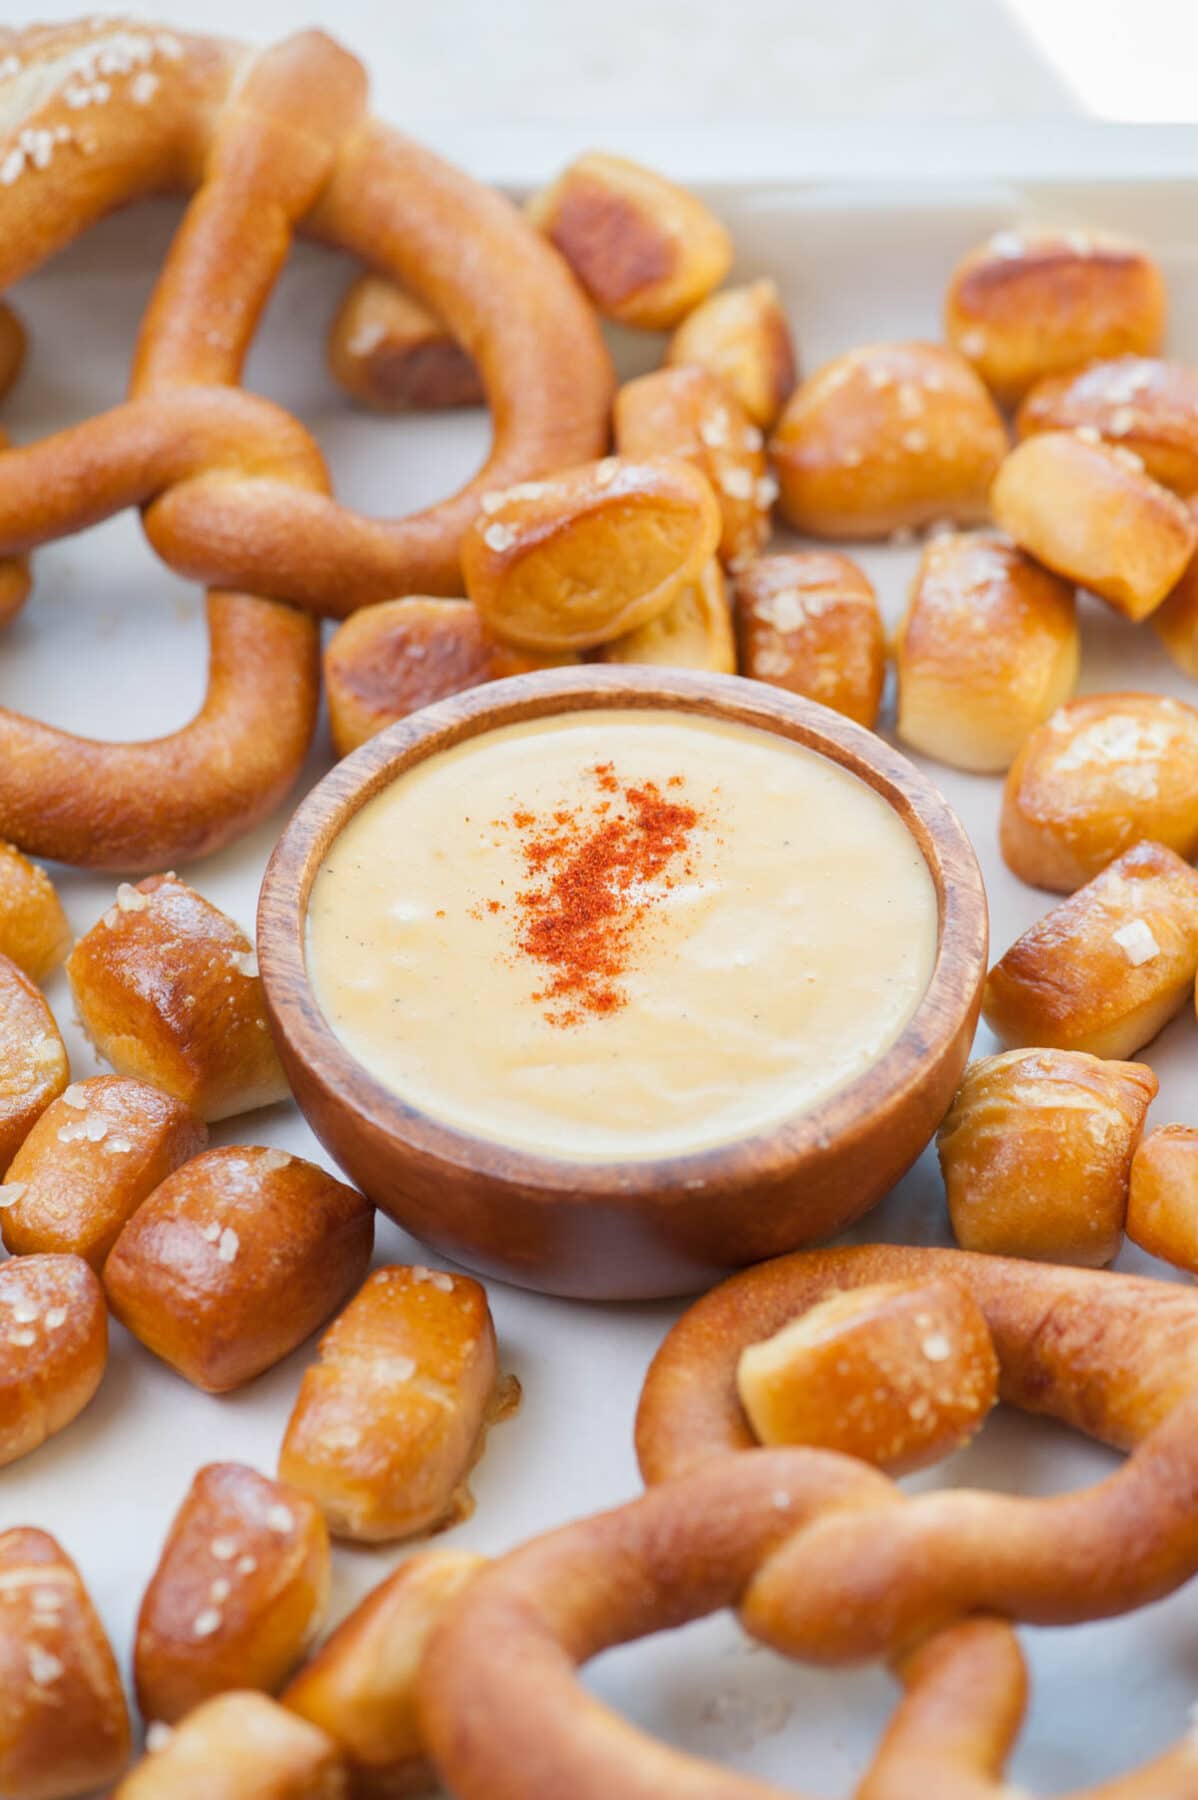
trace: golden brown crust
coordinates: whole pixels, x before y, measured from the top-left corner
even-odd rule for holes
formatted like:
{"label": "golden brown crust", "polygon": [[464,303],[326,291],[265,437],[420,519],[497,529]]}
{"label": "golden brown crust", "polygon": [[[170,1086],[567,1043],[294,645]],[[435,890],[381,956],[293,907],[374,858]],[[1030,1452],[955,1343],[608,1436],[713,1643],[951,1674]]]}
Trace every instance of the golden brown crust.
{"label": "golden brown crust", "polygon": [[897,731],[904,743],[951,766],[985,772],[1005,770],[1031,731],[1074,691],[1081,653],[1073,590],[1014,547],[992,538],[947,535],[925,547],[897,639],[898,702]]}
{"label": "golden brown crust", "polygon": [[670,366],[695,364],[710,371],[735,395],[753,423],[763,430],[771,429],[797,381],[796,359],[789,324],[775,281],[763,278],[748,285],[721,290],[695,308],[678,326],[667,345],[666,360]]}
{"label": "golden brown crust", "polygon": [[426,705],[483,682],[578,660],[569,651],[551,655],[522,651],[493,639],[483,628],[477,609],[470,601],[411,596],[358,610],[335,631],[323,657],[333,745],[342,757],[388,725]]}
{"label": "golden brown crust", "polygon": [[796,529],[821,537],[875,539],[945,520],[966,525],[985,518],[990,484],[1008,447],[1006,428],[981,382],[965,360],[943,346],[913,342],[864,346],[834,359],[796,389],[776,426],[770,448],[781,491],[782,513]]}
{"label": "golden brown crust", "polygon": [[1153,1131],[1139,1144],[1132,1165],[1126,1227],[1128,1237],[1145,1251],[1191,1274],[1198,1274],[1198,1129],[1182,1124],[1168,1124]]}
{"label": "golden brown crust", "polygon": [[335,1536],[367,1541],[394,1540],[434,1528],[459,1506],[466,1475],[479,1454],[497,1382],[496,1338],[484,1289],[470,1278],[421,1268],[391,1267],[377,1270],[321,1340],[319,1361],[306,1372],[278,1460],[281,1478],[311,1495],[320,1504]]}
{"label": "golden brown crust", "polygon": [[[1159,608],[1152,614],[1151,623],[1172,660],[1187,675],[1198,681],[1198,554],[1196,554],[1182,574],[1177,584]],[[1191,516],[1198,527],[1198,494],[1189,501]]]}
{"label": "golden brown crust", "polygon": [[1198,853],[1198,710],[1175,699],[1150,694],[1124,693],[1088,696],[1062,707],[1027,741],[1013,765],[1005,787],[1000,827],[1001,852],[1014,874],[1034,885],[1065,892],[1074,891],[1142,838],[1162,843],[1189,861]]}
{"label": "golden brown crust", "polygon": [[486,394],[477,368],[467,352],[433,313],[391,282],[377,275],[363,274],[348,289],[329,332],[328,355],[332,375],[360,403],[380,411],[429,411],[485,404]]}
{"label": "golden brown crust", "polygon": [[206,1146],[207,1134],[203,1121],[178,1101],[147,1084],[116,1075],[75,1082],[43,1112],[8,1169],[5,1185],[8,1195],[0,1220],[5,1246],[15,1255],[54,1251],[82,1256],[98,1274],[122,1228],[163,1179]]}
{"label": "golden brown crust", "polygon": [[0,1269],[0,1466],[31,1453],[73,1421],[92,1399],[102,1380],[107,1359],[107,1316],[99,1283],[86,1263],[74,1256],[41,1255],[13,1258]]}
{"label": "golden brown crust", "polygon": [[756,1438],[767,1446],[808,1445],[852,1455],[894,1474],[933,1464],[970,1440],[997,1399],[998,1363],[984,1317],[968,1289],[953,1282],[933,1279],[878,1284],[831,1296],[765,1340],[745,1347],[736,1368],[737,1391]]}
{"label": "golden brown crust", "polygon": [[993,483],[990,500],[995,520],[1024,550],[1058,574],[1097,593],[1128,618],[1139,621],[1158,607],[1177,583],[1198,547],[1198,526],[1185,503],[1146,474],[1140,460],[1128,450],[1070,432],[1047,432],[1025,439],[1004,461]]}
{"label": "golden brown crust", "polygon": [[633,631],[602,646],[601,660],[612,663],[637,663],[698,669],[716,673],[736,674],[737,660],[731,613],[724,578],[719,562],[713,558],[695,581],[683,588],[663,614]]}
{"label": "golden brown crust", "polygon": [[771,508],[777,496],[777,483],[767,474],[762,435],[733,394],[716,376],[695,365],[661,369],[624,384],[617,392],[614,413],[615,444],[619,455],[635,460],[669,456],[690,462],[710,483],[720,509],[722,523],[718,555],[725,565],[734,566],[757,555],[769,536]]}
{"label": "golden brown crust", "polygon": [[16,963],[33,982],[42,983],[66,956],[72,940],[71,929],[54,886],[42,868],[30,862],[11,845],[0,842],[0,953]]}
{"label": "golden brown crust", "polygon": [[1113,1260],[1122,1245],[1132,1161],[1158,1081],[1143,1064],[1107,1061],[1077,1052],[1028,1049],[980,1059],[969,1066],[937,1139],[953,1232],[962,1249],[1099,1268]]}
{"label": "golden brown crust", "polygon": [[432,1792],[438,1784],[426,1756],[415,1704],[416,1676],[430,1634],[457,1595],[485,1563],[484,1557],[468,1552],[429,1551],[411,1557],[357,1606],[285,1689],[281,1703],[327,1732],[337,1743],[348,1764],[355,1800],[389,1800]]}
{"label": "golden brown crust", "polygon": [[74,1563],[51,1536],[33,1528],[17,1528],[0,1535],[0,1789],[8,1800],[61,1800],[117,1778],[129,1760],[130,1722],[117,1664],[100,1620]]}
{"label": "golden brown crust", "polygon": [[113,1793],[112,1800],[349,1800],[349,1786],[339,1753],[329,1737],[258,1692],[230,1692],[205,1702],[176,1727],[163,1747],[142,1759]]}
{"label": "golden brown crust", "polygon": [[624,158],[591,151],[575,159],[554,182],[529,199],[526,214],[562,253],[595,306],[606,316],[638,329],[662,330],[674,327],[722,281],[732,263],[732,243],[725,228],[697,197],[658,174]]}
{"label": "golden brown crust", "polygon": [[1166,312],[1166,290],[1160,268],[1136,245],[1111,236],[1074,231],[1021,233],[1007,229],[968,254],[954,271],[945,300],[946,335],[1004,404],[1015,402],[1041,379],[1126,353],[1153,355],[1163,340]]}
{"label": "golden brown crust", "polygon": [[327,1603],[330,1580],[329,1537],[319,1510],[303,1495],[238,1463],[208,1464],[197,1473],[173,1521],[138,1614],[133,1668],[139,1705],[145,1720],[172,1724],[214,1695],[239,1688],[275,1692],[292,1672],[317,1633]]}
{"label": "golden brown crust", "polygon": [[984,1017],[1004,1043],[1086,1051],[1101,1057],[1127,1058],[1154,1036],[1189,997],[1198,969],[1198,873],[1164,846],[1142,841],[1048,913],[1019,938],[989,973],[983,1006]]}
{"label": "golden brown crust", "polygon": [[0,1178],[5,1172],[44,1109],[66,1088],[69,1078],[69,1065],[65,1046],[46,1001],[32,982],[8,957],[0,954]]}
{"label": "golden brown crust", "polygon": [[209,1392],[224,1392],[246,1383],[282,1359],[328,1319],[365,1276],[373,1245],[374,1214],[368,1201],[317,1166],[272,1148],[224,1147],[203,1152],[168,1176],[125,1225],[103,1269],[104,1286],[113,1312],[138,1339],[193,1384]]}
{"label": "golden brown crust", "polygon": [[1140,457],[1150,477],[1184,497],[1198,491],[1198,369],[1162,359],[1129,355],[1095,363],[1073,374],[1046,378],[1033,388],[1019,408],[1015,426],[1021,438],[1047,430],[1097,431],[1101,438],[1121,445]]}
{"label": "golden brown crust", "polygon": [[120,886],[114,904],[76,945],[66,966],[81,1022],[99,1054],[118,1071],[158,1086],[210,1121],[282,1100],[290,1093],[269,1034],[256,957],[249,939],[230,918],[171,873]]}
{"label": "golden brown crust", "polygon": [[708,563],[719,541],[722,520],[708,480],[684,460],[661,458],[637,462],[613,457],[489,496],[461,546],[467,589],[488,631],[517,647],[550,652],[591,648],[657,618]]}
{"label": "golden brown crust", "polygon": [[848,558],[833,552],[801,551],[758,559],[736,575],[734,594],[741,673],[825,704],[872,729],[876,724],[885,678],[885,638],[875,590],[864,572]]}

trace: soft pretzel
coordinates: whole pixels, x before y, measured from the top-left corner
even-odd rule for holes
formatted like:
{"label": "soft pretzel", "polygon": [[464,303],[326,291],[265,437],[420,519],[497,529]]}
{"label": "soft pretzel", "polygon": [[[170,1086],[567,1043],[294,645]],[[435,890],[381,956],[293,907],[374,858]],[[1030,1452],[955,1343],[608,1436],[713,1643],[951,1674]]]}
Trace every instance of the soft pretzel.
{"label": "soft pretzel", "polygon": [[495,1335],[485,1291],[473,1279],[416,1266],[377,1269],[321,1339],[319,1360],[306,1374],[286,1431],[279,1461],[280,1478],[310,1494],[322,1506],[334,1535],[364,1541],[382,1541],[410,1536],[469,1512],[464,1480],[481,1452],[499,1394]]}
{"label": "soft pretzel", "polygon": [[1014,874],[1035,885],[1068,893],[1083,884],[1142,838],[1162,843],[1188,861],[1198,854],[1198,709],[1177,700],[1151,694],[1119,693],[1083,697],[1063,706],[1027,740],[1011,768],[1004,791],[1000,825],[1001,853]]}
{"label": "soft pretzel", "polygon": [[1132,1163],[1126,1223],[1127,1235],[1144,1250],[1192,1274],[1198,1274],[1198,1128],[1180,1124],[1169,1124],[1152,1131],[1139,1145]]}
{"label": "soft pretzel", "polygon": [[[1152,616],[1151,623],[1173,662],[1188,676],[1198,680],[1198,552],[1187,566],[1176,585]],[[1198,528],[1198,493],[1188,501],[1192,519]]]}
{"label": "soft pretzel", "polygon": [[32,981],[43,982],[65,957],[73,939],[70,927],[55,888],[46,873],[10,845],[0,842],[0,953],[16,963]]}
{"label": "soft pretzel", "polygon": [[613,663],[639,663],[698,669],[731,675],[737,673],[737,657],[731,612],[723,572],[715,558],[672,600],[668,608],[651,621],[604,645],[599,653],[603,661]]}
{"label": "soft pretzel", "polygon": [[1079,669],[1080,647],[1074,596],[1069,586],[1017,549],[993,538],[951,535],[937,539],[925,547],[897,639],[898,702],[897,731],[903,742],[949,765],[980,771],[1006,770],[1029,733],[1072,693]]}
{"label": "soft pretzel", "polygon": [[25,974],[5,956],[0,954],[0,1179],[39,1117],[68,1084],[69,1066],[66,1048],[45,999]]}
{"label": "soft pretzel", "polygon": [[115,1789],[111,1800],[349,1800],[349,1784],[337,1747],[326,1734],[262,1694],[253,1691],[224,1693],[200,1706],[163,1738],[162,1746],[145,1756]]}
{"label": "soft pretzel", "polygon": [[1003,403],[1014,403],[1038,380],[1129,352],[1150,356],[1159,349],[1165,327],[1166,291],[1160,268],[1136,245],[1109,235],[1078,231],[1021,231],[1005,229],[966,256],[953,273],[945,300],[946,334]]}
{"label": "soft pretzel", "polygon": [[139,1340],[193,1384],[209,1392],[228,1392],[274,1366],[323,1324],[365,1277],[373,1247],[374,1215],[370,1202],[317,1166],[273,1148],[224,1147],[203,1152],[166,1177],[123,1228],[102,1270],[105,1290],[114,1314]]}
{"label": "soft pretzel", "polygon": [[146,1720],[172,1724],[217,1693],[238,1689],[277,1690],[295,1668],[317,1633],[328,1598],[330,1578],[329,1537],[319,1510],[307,1497],[238,1463],[220,1463],[199,1469],[173,1521],[138,1614],[134,1652],[134,1673],[139,1706]]}
{"label": "soft pretzel", "polygon": [[721,290],[699,304],[676,328],[667,346],[666,360],[669,365],[698,365],[718,377],[739,401],[753,423],[763,430],[772,428],[798,377],[789,323],[775,282],[764,278],[747,285]]}
{"label": "soft pretzel", "polygon": [[11,1253],[59,1252],[81,1256],[99,1273],[123,1226],[161,1181],[204,1148],[208,1136],[202,1121],[182,1103],[148,1084],[119,1076],[104,1076],[73,1083],[42,1113],[9,1168],[0,1198],[8,1200],[0,1214],[4,1244]]}
{"label": "soft pretzel", "polygon": [[1023,1048],[972,1062],[937,1137],[953,1234],[964,1249],[1062,1263],[1102,1266],[1114,1259],[1122,1244],[1131,1169],[1149,1106],[1157,1093],[1158,1079],[1146,1065],[1105,1060],[1080,1052]]}
{"label": "soft pretzel", "polygon": [[875,589],[863,571],[847,557],[834,552],[798,551],[758,559],[736,575],[734,592],[738,642],[742,673],[820,702],[872,729],[876,725],[885,679],[886,654],[885,637]]}
{"label": "soft pretzel", "polygon": [[366,273],[348,289],[329,334],[328,351],[332,374],[352,396],[370,407],[385,411],[430,410],[483,404],[486,397],[475,363],[438,318],[393,283]]}
{"label": "soft pretzel", "polygon": [[1103,439],[1118,443],[1140,457],[1149,476],[1184,497],[1198,490],[1198,369],[1157,358],[1127,355],[1094,363],[1074,374],[1045,378],[1026,395],[1015,419],[1018,436],[1024,437],[1047,430],[1097,431]]}
{"label": "soft pretzel", "polygon": [[104,1630],[76,1566],[52,1536],[34,1528],[17,1528],[0,1535],[0,1790],[7,1800],[56,1800],[93,1791],[97,1785],[118,1778],[130,1755],[130,1721],[116,1661]]}
{"label": "soft pretzel", "polygon": [[[38,445],[0,457],[0,555],[14,555],[138,503],[155,547],[178,572],[213,583],[208,608],[212,660],[207,701],[191,726],[147,745],[97,744],[8,713],[0,714],[0,832],[25,849],[97,866],[144,867],[214,849],[268,811],[296,776],[315,718],[318,643],[313,623],[259,595],[342,613],[400,592],[460,592],[459,542],[483,491],[594,455],[604,446],[611,371],[593,319],[562,264],[508,203],[362,114],[364,83],[359,65],[319,33],[306,33],[259,57],[217,40],[91,24],[40,29],[15,39],[10,58],[36,102],[0,142],[0,157],[16,174],[0,192],[0,282],[23,276],[111,208],[162,188],[197,188],[145,316],[130,402]],[[305,432],[282,412],[232,391],[295,227],[373,261],[441,315],[476,357],[491,400],[496,436],[485,469],[455,497],[406,520],[374,522],[343,510],[329,498],[322,459]],[[57,146],[57,153],[27,157],[19,132]]]}
{"label": "soft pretzel", "polygon": [[16,1256],[0,1266],[0,1466],[31,1453],[73,1421],[93,1399],[104,1374],[108,1351],[107,1315],[100,1286],[87,1263],[72,1255]]}
{"label": "soft pretzel", "polygon": [[248,938],[229,917],[170,872],[118,887],[115,902],[76,944],[66,966],[80,1019],[99,1055],[119,1071],[165,1090],[210,1121],[285,1099],[289,1091],[268,1030],[256,956]]}

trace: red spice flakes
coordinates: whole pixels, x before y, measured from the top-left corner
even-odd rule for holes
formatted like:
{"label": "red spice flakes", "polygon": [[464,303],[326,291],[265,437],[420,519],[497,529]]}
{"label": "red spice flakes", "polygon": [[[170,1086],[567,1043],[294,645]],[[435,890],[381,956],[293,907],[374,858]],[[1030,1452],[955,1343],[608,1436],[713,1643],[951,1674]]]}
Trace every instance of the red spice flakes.
{"label": "red spice flakes", "polygon": [[[512,814],[510,823],[525,836],[521,851],[531,885],[515,896],[518,952],[545,966],[551,978],[532,998],[546,1006],[545,1018],[557,1026],[576,1025],[585,1015],[604,1016],[627,1004],[619,979],[629,970],[637,934],[650,912],[681,875],[693,872],[687,860],[690,835],[701,820],[695,807],[665,797],[655,782],[621,783],[611,763],[598,764],[590,773],[600,793],[623,796],[624,808],[614,812],[610,801],[557,809],[542,821],[523,809]],[[684,783],[678,775],[667,783],[673,789]],[[500,910],[501,902],[488,901],[490,912]]]}

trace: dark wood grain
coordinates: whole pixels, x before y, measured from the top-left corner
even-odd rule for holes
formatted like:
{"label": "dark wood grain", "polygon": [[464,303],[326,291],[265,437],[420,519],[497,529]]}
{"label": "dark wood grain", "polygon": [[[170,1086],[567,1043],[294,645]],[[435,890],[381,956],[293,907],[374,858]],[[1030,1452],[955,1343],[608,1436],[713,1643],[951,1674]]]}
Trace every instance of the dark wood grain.
{"label": "dark wood grain", "polygon": [[[320,1140],[376,1204],[421,1240],[472,1268],[534,1289],[587,1298],[647,1298],[698,1290],[727,1270],[828,1237],[870,1209],[908,1168],[933,1134],[955,1091],[975,1031],[987,953],[987,910],[981,874],[964,828],[932,784],[884,741],[832,711],[758,682],[658,669],[587,667],[549,671],[469,690],[394,725],[349,756],[302,803],[275,850],[264,879],[258,914],[259,955],[273,1031],[298,1102]],[[305,916],[312,883],[334,838],[364,803],[414,763],[488,729],[557,712],[609,708],[672,708],[755,726],[816,750],[856,774],[891,804],[917,840],[936,886],[940,920],[938,948],[929,987],[905,1031],[876,1064],[814,1108],[757,1135],[688,1156],[595,1164],[522,1151],[448,1127],[414,1108],[373,1078],[335,1036],[317,1005],[305,968]]]}

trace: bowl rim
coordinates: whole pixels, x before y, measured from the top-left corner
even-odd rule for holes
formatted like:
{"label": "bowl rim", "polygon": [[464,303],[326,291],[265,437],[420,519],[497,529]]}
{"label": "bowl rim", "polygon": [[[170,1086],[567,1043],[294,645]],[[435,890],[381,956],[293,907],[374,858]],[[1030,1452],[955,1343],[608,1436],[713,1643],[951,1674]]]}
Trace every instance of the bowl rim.
{"label": "bowl rim", "polygon": [[[525,674],[475,687],[428,706],[384,729],[337,764],[301,801],[274,848],[261,885],[257,920],[258,956],[272,1031],[330,1099],[364,1128],[460,1175],[478,1177],[561,1199],[639,1201],[671,1190],[728,1188],[759,1181],[765,1165],[787,1170],[847,1135],[865,1117],[900,1108],[919,1091],[923,1071],[975,1015],[988,953],[988,914],[981,869],[964,827],[932,781],[884,739],[831,708],[750,679],[645,665],[580,665]],[[812,1108],[785,1116],[758,1132],[680,1154],[621,1159],[573,1158],[522,1148],[449,1124],[403,1099],[370,1072],[337,1036],[318,1004],[306,965],[305,926],[311,888],[328,848],[362,806],[414,764],[470,738],[512,723],[559,713],[602,709],[695,712],[757,727],[814,750],[866,781],[898,813],[922,851],[937,893],[938,945],[928,986],[902,1032],[874,1063]]]}

